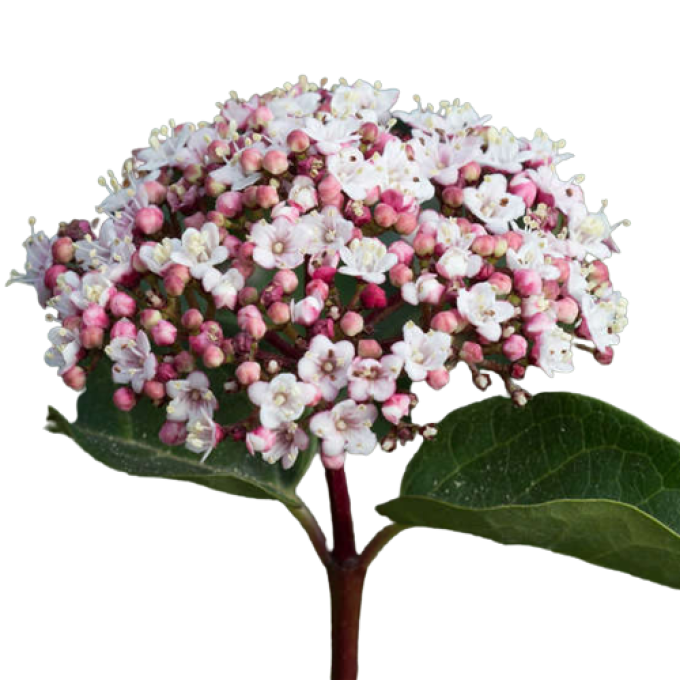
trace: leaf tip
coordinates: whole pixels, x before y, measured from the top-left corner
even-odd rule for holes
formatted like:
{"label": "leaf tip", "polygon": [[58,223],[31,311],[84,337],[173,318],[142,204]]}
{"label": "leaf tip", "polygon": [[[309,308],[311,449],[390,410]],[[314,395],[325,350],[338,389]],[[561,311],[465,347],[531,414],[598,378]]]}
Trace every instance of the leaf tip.
{"label": "leaf tip", "polygon": [[61,434],[72,437],[70,424],[65,417],[54,408],[49,405],[48,410],[47,420],[45,428],[47,431],[56,434]]}

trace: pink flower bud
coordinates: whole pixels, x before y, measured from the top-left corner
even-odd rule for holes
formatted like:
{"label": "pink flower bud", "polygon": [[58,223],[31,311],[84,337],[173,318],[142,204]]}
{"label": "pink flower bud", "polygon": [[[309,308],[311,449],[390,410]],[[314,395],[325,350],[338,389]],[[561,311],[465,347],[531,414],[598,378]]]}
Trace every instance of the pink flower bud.
{"label": "pink flower bud", "polygon": [[182,445],[186,441],[187,435],[186,424],[182,422],[170,421],[166,421],[161,428],[159,434],[159,438],[165,445],[172,446]]}
{"label": "pink flower bud", "polygon": [[488,279],[488,283],[492,285],[497,294],[502,295],[508,295],[512,290],[512,280],[508,275],[501,272],[494,272]]}
{"label": "pink flower bud", "polygon": [[127,412],[131,411],[137,403],[137,399],[133,390],[127,387],[122,387],[117,389],[116,389],[113,395],[113,402],[116,407],[117,408],[122,411]]}
{"label": "pink flower bud", "polygon": [[204,320],[202,313],[197,309],[191,308],[182,315],[181,322],[184,328],[190,331],[195,331],[199,329]]}
{"label": "pink flower bud", "polygon": [[517,361],[526,356],[528,345],[527,339],[518,334],[514,334],[503,342],[502,351],[505,357],[509,360],[513,362]]}
{"label": "pink flower bud", "polygon": [[454,185],[446,186],[442,193],[442,201],[447,206],[455,208],[459,207],[463,204],[464,198],[463,189]]}
{"label": "pink flower bud", "polygon": [[594,355],[596,361],[602,365],[609,365],[612,363],[614,356],[614,351],[612,347],[608,347],[603,351],[597,350]]}
{"label": "pink flower bud", "polygon": [[413,247],[416,254],[421,257],[428,256],[434,253],[436,242],[434,235],[428,234],[420,231],[416,236],[413,243]]}
{"label": "pink flower bud", "polygon": [[73,366],[62,375],[62,379],[67,386],[76,391],[80,391],[85,388],[87,377],[86,372],[79,366]]}
{"label": "pink flower bud", "polygon": [[258,148],[248,147],[240,154],[240,163],[243,170],[246,174],[250,174],[259,171],[262,166],[263,157]]}
{"label": "pink flower bud", "polygon": [[389,277],[390,283],[394,286],[398,288],[402,287],[404,284],[409,283],[414,280],[414,272],[407,264],[398,263],[389,270]]}
{"label": "pink flower bud", "polygon": [[165,397],[165,386],[163,382],[156,380],[145,381],[143,391],[146,396],[153,401],[159,401]]}
{"label": "pink flower bud", "polygon": [[268,172],[273,175],[281,175],[288,169],[289,163],[286,154],[279,150],[275,149],[271,149],[264,155],[263,165],[265,169]]}
{"label": "pink flower bud", "polygon": [[460,170],[460,175],[462,176],[466,183],[476,183],[479,179],[481,175],[481,166],[477,162],[473,161],[463,166]]}
{"label": "pink flower bud", "polygon": [[558,282],[563,283],[569,280],[571,271],[570,268],[570,264],[568,260],[564,258],[552,259],[551,264],[559,269],[559,275]]}
{"label": "pink flower bud", "polygon": [[349,311],[340,319],[340,326],[344,334],[349,337],[353,337],[363,331],[364,327],[364,321],[362,316],[358,312]]}
{"label": "pink flower bud", "polygon": [[310,137],[302,130],[298,129],[292,131],[287,138],[287,143],[292,152],[298,154],[303,153],[310,147]]}
{"label": "pink flower bud", "polygon": [[528,209],[531,208],[535,202],[538,190],[536,184],[524,176],[518,175],[511,180],[508,186],[508,190],[511,194],[521,197]]}
{"label": "pink flower bud", "polygon": [[505,239],[501,238],[496,238],[495,241],[494,253],[493,254],[495,257],[500,258],[504,256],[507,252],[508,248],[508,243]]}
{"label": "pink flower bud", "polygon": [[146,331],[150,330],[162,320],[162,315],[159,310],[151,309],[146,309],[141,312],[140,317],[140,322],[142,326]]}
{"label": "pink flower bud", "polygon": [[118,337],[135,338],[138,331],[134,323],[133,323],[127,319],[121,319],[114,324],[110,333],[111,339],[114,339]]}
{"label": "pink flower bud", "polygon": [[285,294],[293,293],[297,288],[299,283],[298,278],[294,271],[290,270],[278,270],[273,278],[273,283],[281,287],[281,288]]}
{"label": "pink flower bud", "polygon": [[237,321],[239,328],[247,333],[256,340],[262,339],[266,332],[266,325],[259,310],[253,305],[248,305],[240,309],[237,315]]}
{"label": "pink flower bud", "polygon": [[261,127],[265,125],[273,119],[273,113],[268,107],[264,105],[260,105],[253,112],[250,117],[250,124],[255,127]]}
{"label": "pink flower bud", "polygon": [[80,333],[80,339],[82,346],[86,349],[91,349],[100,348],[103,346],[104,336],[104,329],[96,326],[89,326],[82,329]]}
{"label": "pink flower bud", "polygon": [[459,332],[465,327],[466,323],[461,314],[456,310],[438,312],[431,320],[430,327],[435,330],[450,334]]}
{"label": "pink flower bud", "polygon": [[284,302],[280,301],[271,304],[267,309],[267,314],[271,320],[276,325],[282,325],[287,324],[290,320],[290,306]]}
{"label": "pink flower bud", "polygon": [[463,343],[460,353],[460,359],[469,364],[477,364],[483,361],[484,356],[483,353],[483,348],[477,343],[468,341]]}
{"label": "pink flower bud", "polygon": [[545,313],[539,312],[530,317],[526,322],[524,326],[525,334],[533,338],[550,329],[554,324],[553,319]]}
{"label": "pink flower bud", "polygon": [[224,353],[220,347],[216,345],[209,345],[205,350],[202,356],[202,361],[206,368],[211,369],[217,368],[224,363],[225,359]]}
{"label": "pink flower bud", "polygon": [[398,263],[410,266],[413,260],[414,254],[414,250],[406,241],[400,240],[391,244],[388,249],[389,253],[396,255],[398,259]]}
{"label": "pink flower bud", "polygon": [[487,235],[476,237],[472,244],[471,249],[473,252],[483,257],[489,257],[494,253],[495,247],[495,240],[493,236]]}
{"label": "pink flower bud", "polygon": [[228,218],[232,218],[240,214],[243,208],[243,198],[241,193],[232,191],[228,191],[219,196],[216,202],[215,209],[220,213]]}
{"label": "pink flower bud", "polygon": [[518,232],[514,231],[510,231],[502,235],[501,238],[506,241],[508,245],[508,249],[517,251],[521,248],[523,241],[523,236]]}
{"label": "pink flower bud", "polygon": [[176,275],[168,274],[163,279],[165,290],[168,296],[175,297],[180,297],[184,292],[186,286],[182,279]]}
{"label": "pink flower bud", "polygon": [[248,361],[240,364],[237,368],[235,373],[238,381],[241,385],[250,385],[260,380],[261,374],[261,366],[257,363],[252,361]]}
{"label": "pink flower bud", "polygon": [[390,228],[396,223],[398,215],[396,211],[389,205],[385,203],[379,203],[374,210],[374,221],[382,228]]}
{"label": "pink flower bud", "polygon": [[255,287],[251,286],[245,286],[238,294],[238,301],[240,306],[246,306],[254,304],[258,301],[259,295],[258,291]]}
{"label": "pink flower bud", "polygon": [[315,296],[307,296],[297,303],[293,305],[291,314],[293,322],[305,326],[310,326],[319,318],[322,308],[322,304]]}
{"label": "pink flower bud", "polygon": [[155,234],[163,228],[164,216],[162,210],[153,204],[152,206],[141,208],[137,213],[135,217],[135,225],[143,234],[148,235]]}
{"label": "pink flower bud", "polygon": [[159,346],[169,346],[175,343],[178,331],[174,325],[168,321],[162,319],[151,328],[151,333],[154,343]]}
{"label": "pink flower bud", "polygon": [[444,387],[449,383],[450,377],[449,372],[444,368],[428,371],[426,378],[427,384],[432,388],[436,390],[442,389]]}
{"label": "pink flower bud", "polygon": [[269,185],[261,185],[257,187],[256,196],[257,205],[263,209],[270,209],[279,203],[279,196],[276,187]]}
{"label": "pink flower bud", "polygon": [[564,297],[556,302],[556,309],[558,321],[562,323],[570,325],[574,323],[578,317],[579,313],[579,307],[577,302],[571,297]]}
{"label": "pink flower bud", "polygon": [[416,214],[403,212],[398,215],[394,228],[396,232],[402,235],[407,236],[411,234],[416,230],[418,223]]}
{"label": "pink flower bud", "polygon": [[382,355],[382,349],[378,341],[371,339],[363,339],[358,342],[357,352],[360,357],[379,359]]}
{"label": "pink flower bud", "polygon": [[46,286],[51,289],[55,289],[58,284],[58,278],[68,270],[64,265],[60,264],[55,264],[48,268],[45,273],[44,280]]}
{"label": "pink flower bud", "polygon": [[155,204],[159,204],[163,203],[166,197],[167,191],[166,187],[157,181],[153,180],[143,183],[143,188],[146,194],[149,203]]}
{"label": "pink flower bud", "polygon": [[191,373],[195,368],[195,360],[192,354],[186,351],[182,351],[175,356],[174,365],[178,373],[182,374]]}
{"label": "pink flower bud", "polygon": [[590,272],[588,276],[589,281],[598,284],[606,283],[610,280],[608,266],[603,262],[598,260],[593,262],[590,267]]}
{"label": "pink flower bud", "polygon": [[362,141],[370,144],[376,142],[380,134],[380,130],[376,124],[372,122],[367,122],[363,123],[359,129],[359,133],[361,136]]}
{"label": "pink flower bud", "polygon": [[90,304],[86,310],[83,313],[82,319],[85,326],[93,326],[102,328],[106,328],[109,326],[110,322],[109,318],[105,310],[102,306],[95,304]]}
{"label": "pink flower bud", "polygon": [[67,264],[73,259],[75,252],[75,248],[72,239],[68,237],[63,237],[56,240],[52,246],[52,255],[55,262],[61,264]]}
{"label": "pink flower bud", "polygon": [[167,275],[175,276],[181,280],[185,285],[190,282],[192,278],[189,268],[183,265],[177,264],[172,264],[167,271]]}
{"label": "pink flower bud", "polygon": [[411,404],[411,400],[409,394],[397,393],[386,400],[382,406],[382,413],[385,419],[396,426],[409,412]]}
{"label": "pink flower bud", "polygon": [[321,266],[314,270],[312,275],[312,279],[318,279],[323,281],[329,285],[333,283],[337,270],[335,267],[329,266]]}
{"label": "pink flower bud", "polygon": [[537,271],[529,269],[515,270],[513,278],[515,290],[522,296],[538,295],[542,289],[542,280],[540,275]]}
{"label": "pink flower bud", "polygon": [[342,192],[342,186],[338,180],[332,175],[328,174],[324,178],[318,185],[318,194],[320,199],[324,204],[332,201]]}
{"label": "pink flower bud", "polygon": [[362,304],[368,309],[379,309],[387,306],[387,297],[385,291],[378,285],[374,283],[369,283],[362,291],[360,296]]}
{"label": "pink flower bud", "polygon": [[246,445],[248,452],[252,455],[258,452],[265,453],[270,450],[276,441],[276,434],[263,426],[258,426],[256,429],[246,435]]}
{"label": "pink flower bud", "polygon": [[165,383],[171,380],[177,379],[178,375],[177,371],[175,367],[172,363],[168,362],[163,362],[158,365],[156,372],[156,380]]}
{"label": "pink flower bud", "polygon": [[109,305],[110,310],[113,315],[120,318],[125,317],[132,317],[136,312],[136,301],[130,296],[123,292],[116,292],[111,299]]}

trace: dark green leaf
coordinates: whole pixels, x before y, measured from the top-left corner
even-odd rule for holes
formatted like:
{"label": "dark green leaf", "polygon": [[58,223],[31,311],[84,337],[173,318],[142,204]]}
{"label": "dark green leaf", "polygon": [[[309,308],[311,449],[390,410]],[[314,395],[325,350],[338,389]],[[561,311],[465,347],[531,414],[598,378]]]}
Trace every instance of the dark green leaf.
{"label": "dark green leaf", "polygon": [[537,396],[524,408],[516,408],[508,399],[494,398],[457,410],[442,421],[437,439],[424,443],[409,465],[402,482],[401,497],[379,507],[378,511],[399,523],[449,529],[479,535],[506,544],[525,544],[545,548],[680,589],[680,444],[659,433],[632,416],[602,402],[583,396],[556,393]]}
{"label": "dark green leaf", "polygon": [[[164,409],[155,407],[148,399],[143,399],[130,413],[124,413],[113,407],[112,396],[115,387],[111,381],[109,360],[103,360],[88,380],[86,391],[78,399],[78,419],[71,424],[54,408],[49,409],[47,430],[69,436],[95,459],[114,469],[138,476],[159,477],[193,482],[224,492],[255,498],[276,499],[290,506],[300,505],[295,489],[307,470],[313,455],[314,441],[306,452],[301,452],[292,470],[284,471],[280,464],[272,465],[248,454],[244,443],[226,440],[219,444],[204,463],[200,463],[200,457],[181,447],[168,447],[158,439],[158,433],[165,419]],[[222,395],[219,414],[227,414],[218,419],[221,424],[229,424],[247,416],[251,408],[245,396]]]}

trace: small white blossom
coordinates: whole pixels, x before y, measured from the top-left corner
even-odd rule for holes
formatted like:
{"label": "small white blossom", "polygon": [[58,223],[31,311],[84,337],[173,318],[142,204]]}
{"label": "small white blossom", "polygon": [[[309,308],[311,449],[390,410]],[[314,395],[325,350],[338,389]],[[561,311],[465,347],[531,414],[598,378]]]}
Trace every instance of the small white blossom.
{"label": "small white blossom", "polygon": [[374,165],[379,177],[379,184],[382,191],[393,189],[413,198],[422,203],[434,197],[434,187],[418,163],[410,160],[406,152],[406,145],[398,140],[391,140],[385,146],[382,154],[374,159]]}
{"label": "small white blossom", "polygon": [[604,352],[608,347],[619,344],[620,340],[619,334],[627,324],[626,314],[628,301],[617,292],[613,292],[599,300],[590,295],[584,296],[581,302],[582,315],[594,344],[599,351]]}
{"label": "small white blossom", "polygon": [[500,339],[502,331],[501,324],[515,316],[515,310],[512,304],[506,301],[497,301],[496,292],[488,282],[474,284],[470,290],[460,290],[457,305],[459,311],[471,324],[475,326],[480,334],[490,341],[495,342]]}
{"label": "small white blossom", "polygon": [[362,80],[358,80],[352,85],[341,85],[335,88],[331,102],[331,108],[333,115],[341,117],[354,116],[358,115],[364,121],[385,123],[389,118],[390,110],[399,97],[399,89],[385,89],[377,88]]}
{"label": "small white blossom", "polygon": [[229,255],[228,249],[220,244],[220,236],[218,227],[213,222],[206,222],[200,229],[190,228],[186,229],[182,235],[181,248],[174,250],[171,254],[172,261],[188,267],[192,276],[197,279],[201,279],[210,269],[226,260]]}
{"label": "small white blossom", "polygon": [[49,366],[58,368],[58,374],[62,375],[76,364],[78,360],[81,347],[79,332],[77,329],[73,330],[63,327],[58,327],[50,330],[47,337],[53,346],[45,353],[45,361]]}
{"label": "small white blossom", "polygon": [[303,130],[315,143],[317,149],[321,154],[328,155],[336,154],[347,144],[360,138],[356,133],[362,122],[353,118],[340,119],[338,118],[330,118],[323,122],[317,118],[306,118]]}
{"label": "small white blossom", "polygon": [[329,157],[326,164],[328,172],[337,179],[345,193],[354,200],[361,200],[365,199],[369,191],[376,187],[381,181],[381,177],[373,164],[365,160],[361,151],[353,147],[345,147],[338,153]]}
{"label": "small white blossom", "polygon": [[343,274],[360,278],[367,282],[379,284],[385,281],[385,272],[392,268],[398,261],[397,255],[388,252],[386,247],[378,238],[363,238],[353,240],[348,247],[343,245],[339,250],[344,266],[340,267],[339,272]]}
{"label": "small white blossom", "polygon": [[455,184],[458,179],[460,168],[480,156],[482,140],[477,136],[462,135],[443,142],[437,137],[420,134],[411,143],[415,160],[428,178],[444,186]]}
{"label": "small white blossom", "polygon": [[403,327],[403,334],[404,340],[396,343],[391,347],[392,353],[404,360],[404,369],[411,380],[416,381],[425,380],[429,371],[436,370],[443,367],[450,354],[451,342],[451,336],[443,332],[430,330],[426,333],[419,327],[410,321]]}
{"label": "small white blossom", "polygon": [[304,224],[294,223],[284,217],[277,217],[271,224],[263,220],[252,226],[251,239],[255,246],[253,257],[255,262],[266,269],[293,269],[302,263],[310,241],[310,235]]}
{"label": "small white blossom", "polygon": [[43,232],[34,232],[34,220],[31,220],[31,234],[24,242],[23,246],[26,251],[25,273],[13,270],[7,285],[14,283],[23,283],[31,286],[36,289],[41,306],[45,307],[50,297],[50,292],[45,283],[45,272],[53,265],[52,244],[55,239],[51,239]]}
{"label": "small white blossom", "polygon": [[275,437],[273,445],[263,455],[263,459],[268,463],[273,464],[281,460],[282,469],[289,469],[293,466],[297,459],[300,450],[306,450],[309,444],[309,437],[301,427],[295,422],[284,422],[277,428],[273,430]]}
{"label": "small white blossom", "polygon": [[218,425],[207,415],[203,414],[198,417],[190,421],[187,426],[187,435],[185,444],[186,448],[194,453],[202,454],[201,462],[205,461],[218,443]]}
{"label": "small white blossom", "polygon": [[467,187],[463,192],[465,206],[477,217],[485,223],[487,229],[494,234],[499,234],[507,232],[510,224],[525,214],[525,202],[519,197],[507,192],[507,180],[502,174],[485,175],[480,187]]}
{"label": "small white blossom", "polygon": [[522,163],[532,158],[533,154],[531,150],[523,150],[518,139],[506,128],[499,131],[495,128],[489,127],[486,132],[487,150],[480,161],[481,165],[490,167],[504,172],[517,173],[523,169]]}
{"label": "small white blossom", "polygon": [[377,438],[371,428],[377,417],[377,408],[372,404],[357,404],[352,398],[336,404],[332,410],[316,414],[310,421],[310,430],[317,436],[322,439],[322,453],[327,456],[336,456],[345,453],[369,455],[377,446]]}
{"label": "small white blossom", "polygon": [[136,250],[132,235],[124,229],[120,229],[112,219],[107,219],[102,225],[97,237],[95,238],[88,234],[85,238],[75,243],[75,259],[88,269],[95,269],[106,275],[111,281],[116,282],[123,276],[131,270],[131,260]]}
{"label": "small white blossom", "polygon": [[288,194],[288,202],[293,203],[300,208],[301,212],[305,213],[316,207],[318,203],[317,198],[317,194],[314,181],[310,177],[304,176],[297,176],[293,181]]}
{"label": "small white blossom", "polygon": [[179,239],[173,238],[164,238],[154,245],[146,244],[140,247],[140,258],[149,270],[155,274],[162,275],[173,263],[173,254],[180,251],[182,247],[182,243]]}
{"label": "small white blossom", "polygon": [[167,382],[166,387],[167,394],[171,400],[167,407],[167,419],[174,421],[189,421],[204,415],[211,417],[217,407],[217,401],[210,387],[210,381],[204,373],[199,371],[194,371],[183,380],[171,380]]}
{"label": "small white blossom", "polygon": [[506,255],[508,267],[513,270],[535,270],[544,280],[556,280],[559,276],[559,269],[551,264],[551,258],[559,255],[554,237],[545,234],[527,230],[519,230],[523,237],[522,245],[517,251],[510,249]]}
{"label": "small white blossom", "polygon": [[316,335],[312,340],[308,350],[298,363],[298,375],[303,381],[318,387],[323,398],[329,401],[334,400],[340,390],[347,385],[350,366],[355,353],[354,346],[350,342],[345,340],[334,343],[324,335]]}
{"label": "small white blossom", "polygon": [[97,272],[93,272],[85,275],[80,281],[79,287],[72,292],[70,296],[72,303],[82,310],[87,309],[91,304],[95,304],[105,308],[112,294],[115,290],[111,281],[102,274]]}
{"label": "small white blossom", "polygon": [[543,332],[537,340],[537,364],[549,377],[553,377],[555,372],[563,372],[565,373],[573,371],[572,336],[556,325],[550,329]]}
{"label": "small white blossom", "polygon": [[115,384],[130,384],[135,392],[141,393],[145,382],[154,378],[157,366],[157,360],[151,349],[149,339],[144,331],[139,331],[135,339],[124,337],[118,337],[112,340],[110,344],[105,348],[106,353],[114,364],[112,368],[112,379]]}
{"label": "small white blossom", "polygon": [[251,385],[248,389],[248,395],[251,401],[260,408],[260,422],[267,428],[274,429],[286,422],[296,420],[301,416],[306,405],[312,402],[316,395],[316,387],[298,381],[293,374],[283,373],[278,375],[269,382],[259,381]]}
{"label": "small white blossom", "polygon": [[343,218],[336,207],[327,206],[320,213],[316,211],[303,216],[300,221],[307,229],[310,235],[310,242],[307,250],[312,254],[323,253],[335,253],[341,247],[347,244],[352,236],[354,225],[350,221]]}
{"label": "small white blossom", "polygon": [[357,358],[353,360],[349,373],[349,387],[348,391],[350,398],[358,402],[365,401],[372,398],[378,401],[385,401],[396,392],[396,380],[401,372],[404,364],[403,358],[391,354],[384,356],[379,360],[370,358]]}

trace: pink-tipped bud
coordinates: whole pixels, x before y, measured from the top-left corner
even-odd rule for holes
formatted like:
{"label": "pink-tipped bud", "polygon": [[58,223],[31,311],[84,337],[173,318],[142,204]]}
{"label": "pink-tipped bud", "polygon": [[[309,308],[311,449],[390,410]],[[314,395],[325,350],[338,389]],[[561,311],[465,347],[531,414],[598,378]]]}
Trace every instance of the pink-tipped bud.
{"label": "pink-tipped bud", "polygon": [[558,282],[563,283],[568,281],[570,277],[571,272],[570,263],[567,259],[563,258],[558,258],[552,260],[551,264],[559,269],[559,273]]}
{"label": "pink-tipped bud", "polygon": [[614,358],[614,351],[612,347],[608,347],[603,351],[597,350],[594,355],[596,361],[602,365],[610,365]]}
{"label": "pink-tipped bud", "polygon": [[56,264],[49,267],[45,273],[44,280],[46,286],[51,289],[55,289],[58,284],[58,278],[68,270],[64,265],[60,264]]}
{"label": "pink-tipped bud", "polygon": [[564,297],[556,302],[556,306],[557,318],[559,322],[569,325],[573,324],[579,316],[579,307],[577,302],[571,297]]}
{"label": "pink-tipped bud", "polygon": [[174,325],[168,321],[163,319],[154,325],[151,331],[152,338],[155,344],[159,346],[169,346],[175,343],[178,331]]}
{"label": "pink-tipped bud", "polygon": [[525,177],[519,176],[512,179],[508,185],[508,189],[511,194],[521,197],[528,208],[531,208],[534,204],[536,200],[538,190],[536,184]]}
{"label": "pink-tipped bud", "polygon": [[75,248],[72,239],[68,237],[63,237],[56,240],[52,246],[52,255],[55,262],[61,264],[67,264],[72,260],[75,254]]}
{"label": "pink-tipped bud", "polygon": [[434,252],[436,241],[434,235],[421,232],[416,235],[413,243],[413,247],[416,254],[421,257],[429,256]]}
{"label": "pink-tipped bud", "polygon": [[439,390],[446,386],[449,382],[450,378],[449,372],[444,368],[428,371],[426,378],[427,383],[432,389]]}
{"label": "pink-tipped bud", "polygon": [[450,334],[459,332],[465,327],[466,323],[460,313],[454,309],[449,311],[445,311],[435,314],[431,321],[430,326],[433,330],[439,331]]}
{"label": "pink-tipped bud", "polygon": [[265,125],[273,119],[273,113],[268,107],[264,105],[260,105],[253,112],[250,117],[250,124],[255,127],[261,127]]}
{"label": "pink-tipped bud", "polygon": [[597,260],[590,265],[590,272],[588,276],[589,281],[598,284],[606,283],[610,280],[608,267],[604,262]]}
{"label": "pink-tipped bud", "polygon": [[361,301],[365,308],[370,309],[380,309],[387,306],[387,297],[385,291],[378,285],[374,283],[369,283],[362,291],[360,297]]}
{"label": "pink-tipped bud", "polygon": [[113,315],[119,318],[128,317],[132,317],[136,312],[137,305],[134,299],[124,292],[116,292],[111,299],[109,305],[110,310]]}
{"label": "pink-tipped bud", "polygon": [[151,309],[146,309],[141,312],[140,317],[140,322],[142,326],[146,331],[150,330],[159,323],[162,319],[162,315],[159,310]]}
{"label": "pink-tipped bud", "polygon": [[172,446],[182,445],[186,441],[187,435],[186,424],[182,422],[170,421],[166,421],[161,428],[159,434],[159,438],[165,445]]}
{"label": "pink-tipped bud", "polygon": [[185,283],[180,277],[173,274],[167,274],[163,280],[165,290],[168,296],[173,297],[179,297],[183,294],[186,287]]}
{"label": "pink-tipped bud", "polygon": [[279,325],[287,324],[290,320],[290,306],[282,301],[278,301],[271,304],[267,309],[267,314],[274,324]]}
{"label": "pink-tipped bud", "polygon": [[408,415],[411,405],[411,399],[408,394],[396,393],[390,397],[384,402],[381,410],[384,417],[387,421],[395,425],[399,423],[404,417]]}
{"label": "pink-tipped bud", "polygon": [[207,195],[213,198],[217,197],[227,189],[226,185],[218,181],[209,175],[209,176],[205,178],[204,185],[204,189]]}
{"label": "pink-tipped bud", "polygon": [[256,192],[256,201],[258,206],[263,209],[270,209],[279,203],[279,196],[276,187],[269,185],[262,185],[257,187]]}
{"label": "pink-tipped bud", "polygon": [[247,361],[240,364],[237,368],[235,373],[238,381],[241,385],[248,386],[260,380],[261,374],[261,368],[259,364],[251,361]]}
{"label": "pink-tipped bud", "polygon": [[164,217],[162,210],[156,206],[154,205],[140,209],[135,216],[135,225],[144,235],[151,235],[160,231],[163,227]]}
{"label": "pink-tipped bud", "polygon": [[494,272],[488,279],[488,283],[493,287],[497,294],[502,295],[508,295],[512,290],[513,283],[511,277],[501,272]]}
{"label": "pink-tipped bud", "polygon": [[508,242],[504,239],[498,237],[495,241],[495,245],[493,254],[496,258],[500,258],[504,256],[507,252],[508,248]]}
{"label": "pink-tipped bud", "polygon": [[515,362],[525,357],[527,352],[528,344],[527,340],[522,335],[514,334],[503,342],[502,351],[505,357],[510,361]]}
{"label": "pink-tipped bud", "polygon": [[389,253],[396,255],[398,259],[398,263],[408,265],[412,263],[414,255],[414,250],[406,241],[400,240],[391,244],[388,249]]}
{"label": "pink-tipped bud", "polygon": [[240,155],[240,163],[243,170],[246,174],[257,172],[262,168],[263,156],[259,149],[251,147],[247,147]]}
{"label": "pink-tipped bud", "polygon": [[307,285],[305,289],[306,294],[314,296],[323,302],[328,298],[330,291],[329,285],[322,280],[317,278],[318,279],[312,279]]}
{"label": "pink-tipped bud", "polygon": [[172,363],[168,362],[163,362],[158,365],[156,372],[156,380],[166,384],[168,381],[177,379],[178,373],[175,367]]}
{"label": "pink-tipped bud", "polygon": [[259,310],[253,305],[249,305],[240,309],[237,315],[237,322],[240,328],[251,336],[256,340],[262,339],[266,332],[266,325]]}
{"label": "pink-tipped bud", "polygon": [[542,289],[542,280],[540,275],[537,271],[529,269],[523,269],[514,271],[513,282],[514,280],[514,287],[518,294],[524,297],[539,294]]}
{"label": "pink-tipped bud", "polygon": [[215,207],[216,211],[217,211],[228,218],[232,218],[240,214],[243,208],[243,198],[241,193],[232,191],[222,193],[218,198]]}
{"label": "pink-tipped bud", "polygon": [[182,351],[175,356],[174,365],[178,373],[183,374],[191,373],[195,368],[196,363],[193,355],[187,351]]}
{"label": "pink-tipped bud", "polygon": [[310,138],[303,130],[297,129],[288,134],[287,143],[292,152],[298,154],[303,153],[310,147]]}
{"label": "pink-tipped bud", "polygon": [[110,324],[110,320],[108,315],[102,306],[95,304],[90,304],[83,313],[82,317],[82,321],[85,326],[89,326],[103,328],[108,328]]}
{"label": "pink-tipped bud", "polygon": [[144,183],[143,186],[145,192],[149,203],[155,204],[159,204],[163,203],[166,197],[167,191],[166,187],[157,181],[151,180]]}
{"label": "pink-tipped bud", "polygon": [[118,337],[132,338],[136,337],[138,330],[134,323],[133,323],[127,319],[121,319],[115,323],[111,329],[110,335],[112,340]]}
{"label": "pink-tipped bud", "polygon": [[205,350],[202,356],[202,361],[206,368],[211,369],[218,368],[224,363],[225,359],[224,353],[220,347],[216,345],[209,345]]}
{"label": "pink-tipped bud", "polygon": [[374,210],[374,220],[380,227],[386,229],[391,227],[396,223],[398,215],[392,206],[385,203],[379,203]]}
{"label": "pink-tipped bud", "polygon": [[62,379],[67,386],[76,391],[80,391],[85,388],[87,377],[86,372],[79,366],[73,366],[62,375]]}
{"label": "pink-tipped bud", "polygon": [[256,287],[250,286],[245,286],[238,294],[238,299],[239,305],[244,306],[251,305],[256,303],[259,297],[259,293]]}
{"label": "pink-tipped bud", "polygon": [[518,251],[521,247],[523,243],[523,236],[518,232],[514,231],[510,231],[502,235],[502,239],[506,241],[508,246],[508,249]]}
{"label": "pink-tipped bud", "polygon": [[362,316],[356,312],[349,311],[340,319],[340,326],[344,334],[349,337],[354,337],[363,331],[364,327],[364,321]]}
{"label": "pink-tipped bud", "polygon": [[358,342],[357,352],[360,357],[377,359],[382,356],[382,349],[378,341],[371,339],[363,339]]}
{"label": "pink-tipped bud", "polygon": [[536,337],[553,327],[554,321],[552,317],[544,313],[540,312],[530,317],[526,322],[524,326],[524,330],[525,334],[531,337]]}
{"label": "pink-tipped bud", "polygon": [[462,176],[466,183],[476,183],[479,179],[481,175],[481,167],[478,162],[473,161],[463,166],[460,170],[460,175]]}
{"label": "pink-tipped bud", "polygon": [[191,308],[182,315],[181,322],[184,328],[190,331],[195,331],[199,329],[204,320],[202,313],[197,308]]}
{"label": "pink-tipped bud", "polygon": [[113,395],[113,402],[116,408],[124,412],[128,412],[133,409],[137,402],[137,398],[133,390],[127,387],[123,387],[116,389]]}
{"label": "pink-tipped bud", "polygon": [[80,339],[82,346],[86,349],[94,349],[103,347],[104,337],[104,329],[96,326],[87,326],[82,329],[80,333]]}
{"label": "pink-tipped bud", "polygon": [[416,214],[403,212],[398,214],[397,220],[394,226],[395,231],[401,235],[406,236],[410,235],[416,230],[418,223]]}
{"label": "pink-tipped bud", "polygon": [[273,175],[281,175],[287,171],[289,164],[288,159],[285,153],[276,149],[271,149],[264,155],[263,165],[266,171]]}
{"label": "pink-tipped bud", "polygon": [[281,288],[285,294],[293,293],[297,288],[299,283],[298,278],[294,271],[290,270],[278,270],[273,278],[273,283],[281,287]]}
{"label": "pink-tipped bud", "polygon": [[317,189],[320,200],[324,203],[332,202],[337,196],[341,194],[342,186],[338,180],[332,175],[328,174],[319,184]]}
{"label": "pink-tipped bud", "polygon": [[469,364],[477,364],[482,362],[484,357],[483,350],[480,344],[468,341],[463,343],[459,356],[461,360]]}
{"label": "pink-tipped bud", "polygon": [[146,396],[153,401],[158,401],[162,400],[165,396],[166,391],[164,383],[160,381],[156,380],[145,381],[143,391]]}
{"label": "pink-tipped bud", "polygon": [[380,129],[376,123],[371,122],[367,122],[362,124],[358,131],[361,136],[362,141],[371,144],[377,141],[380,134]]}
{"label": "pink-tipped bud", "polygon": [[391,284],[396,287],[399,288],[406,284],[414,280],[414,271],[408,266],[406,264],[398,263],[389,270],[389,279]]}
{"label": "pink-tipped bud", "polygon": [[473,252],[483,257],[489,257],[494,253],[496,241],[494,237],[489,235],[485,235],[476,237],[472,244],[471,249]]}
{"label": "pink-tipped bud", "polygon": [[447,206],[455,208],[460,207],[464,201],[464,194],[463,189],[454,185],[446,186],[442,193],[442,201]]}
{"label": "pink-tipped bud", "polygon": [[273,447],[276,441],[276,434],[272,431],[260,425],[251,432],[248,433],[245,438],[246,447],[251,456],[257,453],[265,453]]}
{"label": "pink-tipped bud", "polygon": [[311,326],[316,322],[320,315],[322,308],[322,302],[313,296],[307,296],[294,305],[291,314],[293,322],[305,326]]}

